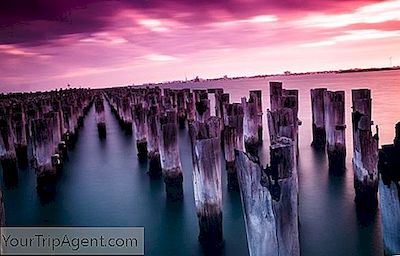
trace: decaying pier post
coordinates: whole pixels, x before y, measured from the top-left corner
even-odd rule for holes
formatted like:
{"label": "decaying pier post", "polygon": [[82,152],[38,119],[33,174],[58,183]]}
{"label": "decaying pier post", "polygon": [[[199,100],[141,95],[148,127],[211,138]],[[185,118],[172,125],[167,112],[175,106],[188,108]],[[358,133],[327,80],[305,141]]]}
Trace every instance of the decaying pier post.
{"label": "decaying pier post", "polygon": [[27,142],[27,140],[26,121],[24,109],[21,103],[17,105],[12,108],[12,112],[11,123],[14,135],[14,142],[17,158],[17,160],[21,163],[27,163],[28,159]]}
{"label": "decaying pier post", "polygon": [[57,116],[57,120],[55,120],[59,123],[54,123],[54,129],[58,129],[54,132],[56,132],[59,137],[58,137],[56,142],[58,143],[56,152],[60,155],[61,162],[62,162],[67,158],[67,154],[68,154],[66,141],[64,139],[64,128],[65,130],[64,123],[64,115],[62,111],[61,100],[61,98],[56,96],[57,97],[53,98],[52,105],[52,110],[55,114]]}
{"label": "decaying pier post", "polygon": [[195,122],[191,123],[189,129],[192,145],[192,156],[194,169],[193,174],[194,193],[200,232],[199,235],[199,241],[206,249],[210,250],[221,247],[223,241],[222,222],[222,196],[221,177],[220,154],[220,118],[216,117],[212,117],[204,122]]}
{"label": "decaying pier post", "polygon": [[175,110],[171,109],[166,111],[160,115],[160,120],[158,129],[159,133],[159,146],[162,170],[164,181],[165,182],[167,198],[172,201],[182,200],[183,196],[183,177],[180,156],[179,150],[178,135],[177,118],[177,114]]}
{"label": "decaying pier post", "polygon": [[261,168],[258,158],[252,156],[240,151],[236,151],[235,161],[238,172],[239,182],[248,242],[250,255],[300,255],[298,221],[298,183],[295,152],[293,141],[289,138],[281,137],[274,141],[273,145],[271,145],[271,166],[265,169]]}
{"label": "decaying pier post", "polygon": [[57,171],[58,159],[54,155],[54,143],[52,133],[52,122],[51,118],[42,118],[33,121],[32,126],[32,132],[35,161],[35,166],[37,178],[37,188],[39,192],[54,192],[54,187]]}
{"label": "decaying pier post", "polygon": [[209,118],[210,118],[211,115],[210,110],[210,100],[208,99],[201,99],[195,104],[196,108],[196,121],[203,122]]}
{"label": "decaying pier post", "polygon": [[383,145],[379,152],[379,161],[378,165],[379,173],[379,200],[382,222],[382,229],[385,255],[396,255],[400,254],[400,175],[400,122],[395,126],[396,134],[393,145]]}
{"label": "decaying pier post", "polygon": [[280,137],[285,137],[289,138],[293,140],[296,147],[296,156],[298,156],[298,128],[301,122],[298,118],[298,90],[290,90],[282,89],[282,82],[270,82],[270,100],[271,110],[267,110],[268,125],[271,144],[275,140]]}
{"label": "decaying pier post", "polygon": [[274,141],[270,148],[271,160],[270,172],[271,178],[270,188],[273,200],[273,209],[276,222],[277,234],[277,238],[279,246],[279,255],[300,255],[298,217],[298,177],[296,161],[296,151],[293,140],[285,137],[281,137]]}
{"label": "decaying pier post", "polygon": [[346,149],[345,138],[345,95],[344,91],[324,91],[324,113],[326,134],[327,144],[327,149],[329,165],[329,169],[336,172],[341,172],[345,170]]}
{"label": "decaying pier post", "polygon": [[96,115],[95,115],[97,126],[99,137],[102,138],[106,137],[106,128],[105,111],[103,97],[100,95],[98,95],[95,100],[94,105],[95,103],[95,111]]}
{"label": "decaying pier post", "polygon": [[373,134],[371,130],[371,126],[373,122],[371,117],[372,113],[372,106],[371,91],[367,89],[359,89],[355,90],[352,90],[352,109],[353,143],[353,158],[354,180],[354,186],[356,194],[356,203],[364,208],[371,209],[375,209],[377,205],[378,177],[378,134]]}
{"label": "decaying pier post", "polygon": [[248,248],[250,256],[275,255],[279,255],[278,253],[279,249],[277,236],[276,221],[272,206],[272,197],[267,185],[263,184],[262,178],[263,174],[263,170],[257,160],[252,156],[240,151],[236,151],[235,160],[238,172],[238,176],[241,198],[246,231]]}
{"label": "decaying pier post", "polygon": [[147,146],[147,127],[146,112],[146,108],[143,104],[145,103],[137,103],[139,104],[134,104],[132,113],[135,127],[135,133],[137,152],[138,157],[140,161],[142,161],[146,160],[148,155]]}
{"label": "decaying pier post", "polygon": [[282,82],[277,82],[271,81],[273,82],[269,82],[270,86],[270,105],[271,111],[274,111],[278,109],[282,108],[282,97],[283,95]]}
{"label": "decaying pier post", "polygon": [[10,120],[4,114],[0,118],[0,159],[3,171],[3,177],[6,182],[10,184],[15,184],[18,180],[17,158],[14,143],[14,136],[13,131],[11,127]]}
{"label": "decaying pier post", "polygon": [[214,94],[215,102],[215,116],[221,118],[222,120],[223,114],[223,101],[222,97],[224,93],[224,92],[223,88],[210,88],[209,90],[208,88],[208,93],[212,93]]}
{"label": "decaying pier post", "polygon": [[147,114],[148,141],[147,146],[148,150],[149,168],[149,173],[150,177],[154,177],[156,178],[161,176],[162,172],[160,156],[159,145],[159,133],[157,125],[160,122],[159,117],[159,108],[157,104],[154,104],[149,107]]}
{"label": "decaying pier post", "polygon": [[258,119],[257,117],[258,135],[258,139],[259,143],[261,143],[263,139],[263,121],[262,117],[263,113],[262,108],[262,91],[260,90],[252,90],[248,93],[250,93],[250,98],[252,98],[254,102],[256,102],[257,109],[257,113]]}
{"label": "decaying pier post", "polygon": [[75,121],[73,107],[69,105],[64,105],[63,108],[64,127],[64,131],[63,133],[64,139],[69,145],[73,144],[76,138],[75,133]]}
{"label": "decaying pier post", "polygon": [[121,109],[122,125],[125,131],[129,134],[133,133],[132,132],[132,117],[133,115],[131,106],[131,102],[129,97],[124,97],[122,100]]}
{"label": "decaying pier post", "polygon": [[244,136],[244,140],[246,151],[254,155],[258,153],[259,138],[258,135],[258,115],[257,102],[251,97],[247,102],[244,96],[241,100],[242,105],[244,114],[243,125]]}
{"label": "decaying pier post", "polygon": [[185,103],[185,95],[186,91],[184,90],[179,90],[176,92],[177,102],[177,110],[179,127],[181,128],[185,128],[186,121],[187,117]]}
{"label": "decaying pier post", "polygon": [[188,92],[188,93],[186,96],[185,103],[186,101],[186,109],[188,123],[189,122],[195,121],[196,117],[196,113],[195,102],[194,95],[192,92]]}
{"label": "decaying pier post", "polygon": [[238,190],[239,188],[237,177],[237,173],[235,163],[235,149],[244,150],[243,131],[243,108],[241,104],[237,103],[231,104],[225,104],[223,109],[224,115],[224,124],[223,135],[225,164],[227,172],[228,188],[234,190]]}
{"label": "decaying pier post", "polygon": [[311,94],[312,116],[312,127],[313,139],[312,144],[315,148],[319,148],[324,149],[326,145],[325,119],[324,116],[324,92],[328,89],[324,88],[319,88],[315,89],[311,89]]}

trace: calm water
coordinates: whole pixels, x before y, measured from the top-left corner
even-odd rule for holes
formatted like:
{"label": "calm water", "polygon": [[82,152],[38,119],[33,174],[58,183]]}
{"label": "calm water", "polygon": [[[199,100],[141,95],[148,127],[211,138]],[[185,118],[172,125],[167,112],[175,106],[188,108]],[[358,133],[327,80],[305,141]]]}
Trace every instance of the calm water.
{"label": "calm water", "polygon": [[[296,88],[300,90],[300,109],[299,116],[303,123],[300,129],[299,181],[300,185],[300,238],[302,255],[383,255],[382,237],[379,211],[374,214],[367,214],[357,211],[354,204],[353,173],[351,165],[352,150],[351,117],[351,88],[371,88],[373,97],[373,119],[380,127],[380,144],[392,143],[394,135],[394,125],[399,119],[400,71],[381,72],[280,77],[231,81],[224,81],[170,85],[170,87],[189,86],[193,88],[222,87],[231,94],[231,101],[239,101],[241,96],[247,96],[250,89],[263,89],[264,110],[269,106],[268,80],[284,81],[284,88]],[[93,109],[88,114],[76,145],[69,153],[69,160],[65,165],[63,174],[58,184],[55,201],[45,205],[41,204],[35,189],[35,175],[33,170],[27,168],[20,170],[18,188],[7,188],[2,184],[4,192],[7,225],[12,226],[145,226],[145,255],[202,255],[201,249],[197,241],[198,227],[195,211],[192,181],[192,168],[189,139],[186,129],[180,131],[180,147],[184,176],[184,201],[180,203],[166,203],[165,198],[164,185],[161,180],[150,180],[146,172],[148,166],[137,161],[134,137],[125,135],[106,104],[107,139],[102,141],[98,138]],[[329,175],[326,155],[316,152],[309,146],[311,142],[311,110],[309,89],[322,86],[334,90],[344,89],[346,93],[347,147],[347,172],[342,176]],[[239,194],[226,191],[226,176],[224,172],[223,177],[223,219],[225,244],[223,255],[248,255],[244,225]],[[264,165],[269,161],[268,133],[264,117],[264,143],[262,147],[261,158]]]}

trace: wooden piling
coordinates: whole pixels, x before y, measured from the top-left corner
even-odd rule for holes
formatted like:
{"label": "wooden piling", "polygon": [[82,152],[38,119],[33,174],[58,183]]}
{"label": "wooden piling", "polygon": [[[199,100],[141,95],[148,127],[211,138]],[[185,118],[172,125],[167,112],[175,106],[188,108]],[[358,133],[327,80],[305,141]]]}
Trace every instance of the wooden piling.
{"label": "wooden piling", "polygon": [[270,148],[271,160],[271,165],[270,170],[271,180],[270,187],[273,200],[273,209],[275,217],[277,232],[276,231],[279,247],[279,253],[276,255],[300,255],[298,216],[299,209],[298,208],[298,177],[296,161],[296,150],[293,140],[285,137],[281,137],[274,141]]}
{"label": "wooden piling", "polygon": [[378,164],[379,176],[379,201],[381,214],[384,249],[385,255],[395,255],[400,254],[400,175],[400,122],[395,126],[396,135],[394,140],[394,144],[388,145],[383,145],[379,152],[379,160]]}
{"label": "wooden piling", "polygon": [[161,177],[162,173],[161,162],[160,158],[159,145],[159,136],[157,124],[160,122],[159,117],[159,108],[157,104],[155,104],[150,106],[147,112],[147,123],[148,143],[147,145],[148,149],[149,169],[149,173],[150,177],[156,178]]}
{"label": "wooden piling", "polygon": [[263,122],[262,115],[263,117],[262,104],[262,91],[260,90],[252,90],[248,93],[250,93],[250,97],[252,100],[252,101],[256,102],[257,110],[257,117],[258,135],[258,139],[259,143],[262,143],[263,137]]}
{"label": "wooden piling", "polygon": [[14,134],[11,125],[10,120],[5,113],[0,116],[0,161],[2,166],[3,172],[3,176],[5,183],[12,186],[16,184],[18,180],[17,157],[14,144]]}
{"label": "wooden piling", "polygon": [[190,122],[195,121],[196,117],[196,112],[195,103],[194,94],[191,92],[189,92],[186,96],[186,106],[187,118],[188,122]]}
{"label": "wooden piling", "polygon": [[131,102],[129,97],[124,97],[122,100],[121,111],[121,115],[123,123],[122,124],[125,131],[129,134],[133,133],[132,132],[132,115],[133,117],[132,111]]}
{"label": "wooden piling", "polygon": [[316,89],[311,89],[311,94],[312,116],[312,129],[313,137],[312,146],[319,149],[324,149],[326,145],[325,119],[324,116],[324,92],[328,89],[324,88],[318,88]]}
{"label": "wooden piling", "polygon": [[203,122],[204,122],[209,119],[211,115],[210,112],[210,100],[208,99],[201,99],[195,104],[196,110],[196,121]]}
{"label": "wooden piling", "polygon": [[298,128],[301,122],[298,118],[298,90],[290,90],[282,89],[282,82],[270,82],[270,98],[271,110],[267,110],[267,116],[270,139],[271,143],[276,139],[280,137],[285,137],[289,138],[293,140],[296,147],[296,158],[298,155],[298,150],[299,146],[298,141]]}
{"label": "wooden piling", "polygon": [[278,255],[279,248],[277,236],[276,223],[275,215],[273,210],[271,193],[266,185],[263,185],[262,179],[263,171],[257,159],[252,156],[241,151],[236,151],[235,158],[235,162],[238,173],[239,185],[246,231],[248,248],[250,256],[272,255]]}
{"label": "wooden piling", "polygon": [[257,155],[258,153],[259,138],[258,135],[258,117],[257,102],[251,97],[248,102],[244,96],[241,100],[242,105],[244,114],[243,122],[244,140],[246,151],[253,155]]}
{"label": "wooden piling", "polygon": [[180,157],[179,148],[178,136],[177,119],[177,114],[175,109],[166,110],[166,111],[160,115],[160,120],[158,129],[160,138],[159,141],[159,146],[162,170],[164,181],[165,182],[167,199],[174,201],[182,200],[183,196],[183,189],[182,185],[183,181],[183,177]]}
{"label": "wooden piling", "polygon": [[25,164],[28,162],[27,139],[26,122],[25,113],[22,104],[15,105],[12,111],[11,123],[14,136],[14,142],[17,158],[17,160],[21,163]]}
{"label": "wooden piling", "polygon": [[95,117],[97,125],[98,133],[99,137],[101,138],[105,138],[106,136],[106,129],[105,110],[103,96],[99,95],[97,96],[96,96],[94,104],[95,104]]}
{"label": "wooden piling", "polygon": [[235,162],[238,173],[241,197],[246,229],[249,252],[250,255],[300,255],[298,221],[298,183],[295,152],[293,142],[290,138],[280,137],[274,143],[271,147],[271,166],[263,169],[260,164],[258,158],[237,150],[235,156]]}
{"label": "wooden piling", "polygon": [[352,90],[352,116],[353,138],[353,158],[354,180],[354,186],[356,194],[355,200],[358,205],[366,209],[375,209],[377,205],[378,177],[378,134],[373,135],[371,128],[373,122],[371,117],[372,113],[372,106],[371,91],[368,89],[358,89],[356,90]]}
{"label": "wooden piling", "polygon": [[231,104],[225,104],[223,109],[224,117],[223,141],[225,162],[227,173],[228,184],[228,188],[232,190],[238,190],[239,188],[235,163],[235,149],[244,150],[243,129],[243,108],[241,104],[237,103]]}
{"label": "wooden piling", "polygon": [[135,134],[137,151],[137,155],[140,161],[144,161],[147,160],[148,155],[147,146],[147,127],[146,112],[146,108],[143,103],[138,103],[133,105],[133,109],[132,113],[135,127]]}
{"label": "wooden piling", "polygon": [[37,178],[37,186],[38,192],[53,193],[55,189],[54,185],[56,180],[57,170],[56,165],[57,167],[58,162],[54,154],[54,143],[52,133],[52,124],[53,120],[50,118],[42,118],[33,121],[32,134],[33,138],[33,142],[35,161],[35,166]]}
{"label": "wooden piling", "polygon": [[220,119],[217,117],[212,117],[204,122],[194,122],[189,125],[190,133],[192,144],[193,168],[194,166],[193,179],[194,191],[197,215],[199,220],[199,241],[206,249],[211,251],[222,246],[223,239],[222,222],[222,198],[221,177],[220,154]]}
{"label": "wooden piling", "polygon": [[185,128],[185,127],[187,116],[185,104],[185,91],[183,90],[179,90],[176,92],[177,102],[177,110],[179,127],[182,129]]}
{"label": "wooden piling", "polygon": [[345,163],[346,155],[345,132],[346,127],[345,122],[345,95],[344,91],[324,91],[324,112],[325,124],[327,143],[327,151],[328,155],[329,167],[330,171],[339,173],[344,171],[346,167]]}

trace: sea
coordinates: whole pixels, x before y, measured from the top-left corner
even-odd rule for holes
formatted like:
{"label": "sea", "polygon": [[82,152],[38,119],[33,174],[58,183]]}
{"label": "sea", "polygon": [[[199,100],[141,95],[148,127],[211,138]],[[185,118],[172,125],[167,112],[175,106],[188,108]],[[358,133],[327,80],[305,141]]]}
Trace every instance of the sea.
{"label": "sea", "polygon": [[[269,81],[282,81],[284,89],[299,89],[299,117],[302,123],[299,129],[299,155],[298,162],[299,184],[299,222],[301,255],[306,256],[322,255],[327,256],[352,255],[369,256],[383,255],[382,224],[379,210],[371,213],[364,212],[356,207],[354,200],[352,154],[351,89],[368,88],[372,90],[373,123],[379,127],[379,145],[393,143],[395,125],[400,119],[400,71],[381,71],[376,72],[314,74],[219,80],[198,82],[174,83],[162,86],[173,88],[222,88],[231,95],[231,102],[240,102],[241,97],[248,97],[250,90],[261,89],[263,100],[263,143],[260,147],[260,160],[265,166],[269,161],[269,138],[266,119],[266,111],[269,107]],[[204,255],[198,240],[199,230],[195,207],[192,179],[193,170],[189,137],[187,129],[179,130],[180,155],[183,173],[184,198],[182,202],[170,202],[166,200],[164,181],[151,179],[147,173],[148,165],[138,161],[134,135],[125,134],[106,103],[107,139],[99,139],[93,107],[86,116],[75,146],[68,151],[69,156],[57,185],[55,197],[49,202],[45,202],[37,195],[35,171],[29,167],[20,167],[18,185],[11,187],[1,181],[5,206],[7,226],[76,226],[93,227],[114,226],[118,227],[133,226],[145,227],[145,255]],[[347,168],[342,175],[329,173],[327,155],[311,148],[312,134],[310,89],[319,87],[345,91]],[[224,161],[221,161],[223,190],[223,226],[224,246],[220,255],[248,255],[245,227],[239,192],[228,191]],[[213,94],[209,95],[213,106]]]}

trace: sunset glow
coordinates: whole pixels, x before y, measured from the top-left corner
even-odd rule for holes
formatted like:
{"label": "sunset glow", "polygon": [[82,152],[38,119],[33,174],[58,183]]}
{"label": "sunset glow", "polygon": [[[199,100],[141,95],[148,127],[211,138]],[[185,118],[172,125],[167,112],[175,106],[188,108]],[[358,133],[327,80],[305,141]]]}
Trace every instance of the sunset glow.
{"label": "sunset glow", "polygon": [[289,70],[293,72],[328,70],[362,67],[379,67],[400,64],[400,0],[382,1],[267,1],[203,1],[199,2],[178,0],[172,1],[103,1],[99,0],[69,1],[59,4],[49,0],[36,1],[36,4],[19,5],[10,0],[0,3],[0,92],[59,88],[68,85],[97,87],[177,80],[191,79],[197,76],[204,78],[280,73]]}

